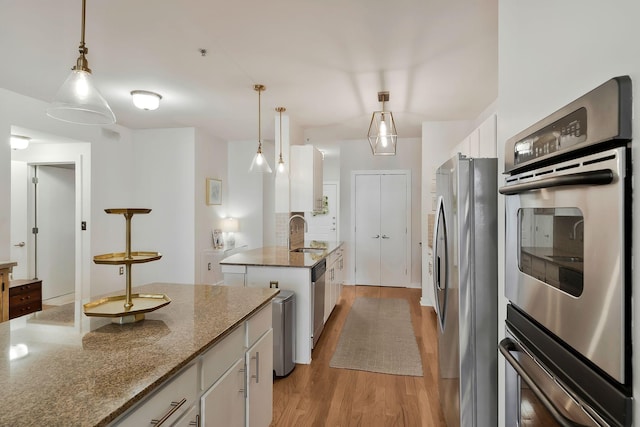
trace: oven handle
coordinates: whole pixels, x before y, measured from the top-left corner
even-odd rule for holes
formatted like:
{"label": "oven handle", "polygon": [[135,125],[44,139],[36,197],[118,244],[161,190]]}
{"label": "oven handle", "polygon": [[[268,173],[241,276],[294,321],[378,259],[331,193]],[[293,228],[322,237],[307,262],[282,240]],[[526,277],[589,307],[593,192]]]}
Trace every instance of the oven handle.
{"label": "oven handle", "polygon": [[592,171],[582,172],[554,177],[545,178],[535,181],[501,187],[499,190],[500,194],[510,195],[547,188],[564,186],[585,185],[603,185],[610,184],[614,178],[614,172],[610,169],[603,169]]}
{"label": "oven handle", "polygon": [[504,338],[499,344],[499,349],[502,354],[509,363],[516,371],[520,377],[524,380],[536,396],[561,426],[566,427],[587,427],[566,417],[558,411],[551,401],[537,385],[515,358],[510,352],[515,351],[523,352],[522,348],[514,341],[509,338]]}

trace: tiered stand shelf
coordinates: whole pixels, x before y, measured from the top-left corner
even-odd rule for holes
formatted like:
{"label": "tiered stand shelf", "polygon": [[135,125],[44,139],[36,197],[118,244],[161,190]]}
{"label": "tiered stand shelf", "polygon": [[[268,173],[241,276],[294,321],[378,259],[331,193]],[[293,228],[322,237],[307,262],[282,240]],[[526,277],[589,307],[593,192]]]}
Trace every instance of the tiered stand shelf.
{"label": "tiered stand shelf", "polygon": [[110,317],[113,323],[133,323],[144,319],[144,314],[158,309],[170,303],[170,299],[165,294],[131,294],[131,265],[159,260],[162,256],[160,253],[147,251],[131,251],[131,219],[136,214],[148,214],[152,209],[128,208],[122,209],[104,209],[107,214],[123,214],[126,221],[126,252],[104,254],[94,256],[95,264],[124,265],[126,272],[126,294],[122,295],[106,297],[83,305],[85,316]]}

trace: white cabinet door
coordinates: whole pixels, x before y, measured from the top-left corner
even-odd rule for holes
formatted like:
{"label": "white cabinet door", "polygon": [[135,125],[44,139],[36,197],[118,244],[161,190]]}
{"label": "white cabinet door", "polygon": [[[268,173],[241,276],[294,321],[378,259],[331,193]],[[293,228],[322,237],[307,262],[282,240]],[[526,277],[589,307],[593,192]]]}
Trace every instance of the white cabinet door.
{"label": "white cabinet door", "polygon": [[396,174],[359,174],[355,176],[355,279],[357,285],[407,286],[409,282],[410,243],[408,223],[410,179],[408,174],[398,173]]}
{"label": "white cabinet door", "polygon": [[245,391],[244,358],[240,358],[236,362],[201,398],[201,406],[202,426],[241,427],[245,426]]}
{"label": "white cabinet door", "polygon": [[378,267],[380,259],[380,223],[381,219],[380,202],[380,176],[371,174],[355,175],[355,226],[356,270],[355,280],[356,284],[380,284],[380,271]]}
{"label": "white cabinet door", "polygon": [[272,405],[273,403],[273,330],[269,329],[247,352],[246,356],[247,390],[247,426],[254,427],[267,427],[271,424],[273,413]]}
{"label": "white cabinet door", "polygon": [[308,212],[320,210],[322,206],[323,179],[322,160],[322,154],[314,147],[310,145],[296,145],[290,147],[290,176],[291,212]]}
{"label": "white cabinet door", "polygon": [[488,157],[490,158],[497,157],[497,117],[494,113],[478,127],[480,157]]}

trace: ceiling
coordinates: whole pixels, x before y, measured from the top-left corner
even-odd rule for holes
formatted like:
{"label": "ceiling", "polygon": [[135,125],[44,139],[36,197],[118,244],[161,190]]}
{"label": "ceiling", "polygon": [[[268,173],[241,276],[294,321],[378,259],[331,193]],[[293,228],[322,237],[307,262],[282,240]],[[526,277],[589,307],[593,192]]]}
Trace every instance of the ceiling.
{"label": "ceiling", "polygon": [[[381,109],[376,93],[383,90],[391,92],[386,108],[394,113],[399,137],[420,137],[422,121],[475,119],[497,96],[497,0],[240,0],[223,2],[219,0],[87,0],[86,32],[87,58],[97,86],[112,107],[119,124],[133,129],[194,126],[224,140],[249,140],[257,138],[258,97],[252,85],[264,84],[267,90],[262,93],[262,138],[273,141],[275,107],[284,106],[293,126],[300,128],[308,140],[365,139],[372,111]],[[0,85],[5,89],[50,102],[77,59],[80,36],[81,0],[0,0],[0,47],[4,60],[0,72]],[[164,96],[157,111],[139,111],[131,104],[130,91],[138,89],[154,91]]]}

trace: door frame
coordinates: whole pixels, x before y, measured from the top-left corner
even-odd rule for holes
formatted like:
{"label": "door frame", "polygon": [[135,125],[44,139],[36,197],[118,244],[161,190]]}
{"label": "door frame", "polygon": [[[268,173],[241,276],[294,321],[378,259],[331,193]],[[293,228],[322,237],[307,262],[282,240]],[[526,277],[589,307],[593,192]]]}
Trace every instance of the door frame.
{"label": "door frame", "polygon": [[354,262],[351,263],[350,273],[354,283],[356,276],[355,272],[356,266],[355,260],[356,258],[356,250],[355,246],[356,236],[355,224],[356,216],[355,198],[356,176],[359,175],[405,175],[407,186],[406,189],[406,209],[405,207],[407,230],[407,237],[406,241],[405,254],[407,261],[407,270],[408,278],[407,287],[411,286],[412,267],[411,248],[412,234],[411,221],[412,215],[411,208],[412,204],[411,195],[412,189],[411,170],[403,169],[397,170],[357,170],[351,171],[350,215],[350,237],[352,244],[350,245],[349,256]]}

